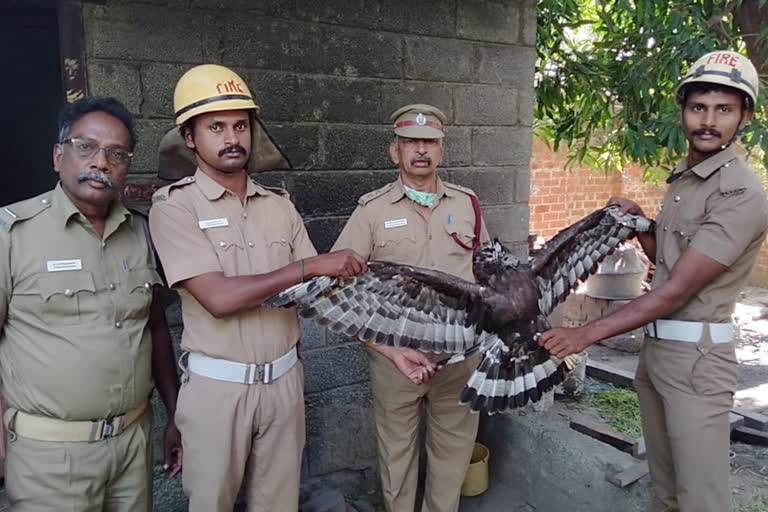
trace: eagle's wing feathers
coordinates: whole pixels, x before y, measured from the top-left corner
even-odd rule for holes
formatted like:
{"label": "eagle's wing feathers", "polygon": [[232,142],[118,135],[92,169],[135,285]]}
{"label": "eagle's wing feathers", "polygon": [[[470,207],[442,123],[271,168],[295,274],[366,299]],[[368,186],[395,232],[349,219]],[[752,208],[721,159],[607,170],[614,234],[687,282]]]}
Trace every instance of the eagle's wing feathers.
{"label": "eagle's wing feathers", "polygon": [[395,347],[409,347],[435,353],[461,353],[475,345],[484,328],[483,323],[488,317],[482,303],[483,287],[442,272],[386,262],[370,262],[368,272],[343,280],[328,278],[316,278],[288,289],[265,302],[265,306],[297,307],[301,316],[315,319],[318,324],[363,340]]}
{"label": "eagle's wing feathers", "polygon": [[654,229],[653,221],[640,216],[630,214],[618,216],[619,207],[612,205],[596,211],[561,231],[551,239],[539,250],[532,254],[531,267],[536,278],[540,294],[538,303],[541,314],[547,315],[568,296],[578,283],[596,271],[599,263],[616,249],[620,243],[632,237],[637,232],[650,231]]}

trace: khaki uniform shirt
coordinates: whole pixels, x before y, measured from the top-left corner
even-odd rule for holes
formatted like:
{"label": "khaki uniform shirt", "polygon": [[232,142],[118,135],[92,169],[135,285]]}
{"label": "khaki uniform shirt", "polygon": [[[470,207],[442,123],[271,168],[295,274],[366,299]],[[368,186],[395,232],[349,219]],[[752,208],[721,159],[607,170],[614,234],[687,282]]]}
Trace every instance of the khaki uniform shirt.
{"label": "khaki uniform shirt", "polygon": [[[248,180],[245,205],[236,196],[199,170],[193,175],[155,192],[150,213],[150,226],[154,243],[162,262],[169,286],[177,285],[187,279],[211,272],[221,272],[228,277],[268,273],[300,259],[316,255],[301,218],[285,192],[280,189],[268,189]],[[184,328],[182,339],[183,350],[231,361],[262,364],[277,359],[293,347],[299,339],[299,326],[295,309],[275,308],[259,308],[219,319],[212,316],[183,286],[176,286],[181,297]]]}
{"label": "khaki uniform shirt", "polygon": [[[671,184],[664,198],[657,221],[656,236],[656,266],[652,287],[657,287],[668,279],[672,268],[684,250],[691,247],[729,268],[706,286],[686,304],[668,317],[672,319],[691,321],[730,322],[737,296],[748,278],[768,229],[768,205],[761,182],[739,157],[734,148],[730,146],[716,155],[695,166]],[[675,173],[687,170],[687,163],[683,160],[675,169]]]}
{"label": "khaki uniform shirt", "polygon": [[92,420],[125,413],[147,399],[151,391],[151,339],[148,324],[153,285],[161,282],[149,244],[145,219],[128,211],[119,201],[114,203],[107,218],[103,237],[99,236],[58,185],[54,190],[31,199],[0,209],[0,370],[7,405],[29,413],[68,420]]}
{"label": "khaki uniform shirt", "polygon": [[[361,197],[358,205],[334,245],[333,250],[351,248],[369,260],[382,260],[440,270],[474,282],[472,267],[473,251],[462,247],[452,238],[451,233],[456,232],[460,240],[468,247],[472,247],[476,219],[470,197],[476,195],[471,190],[437,179],[437,202],[432,208],[430,217],[426,220],[419,212],[419,206],[407,197],[400,179]],[[484,223],[481,218],[480,243],[490,240]]]}

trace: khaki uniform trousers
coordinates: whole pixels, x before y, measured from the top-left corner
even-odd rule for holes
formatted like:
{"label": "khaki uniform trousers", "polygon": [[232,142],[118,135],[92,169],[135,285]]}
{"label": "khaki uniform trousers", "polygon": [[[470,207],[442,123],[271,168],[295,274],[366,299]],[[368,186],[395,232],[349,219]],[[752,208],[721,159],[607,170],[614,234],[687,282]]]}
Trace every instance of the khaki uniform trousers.
{"label": "khaki uniform trousers", "polygon": [[729,451],[730,443],[729,412],[733,405],[733,394],[737,387],[737,364],[734,343],[712,344],[707,335],[699,344],[669,340],[660,340],[646,337],[641,353],[635,383],[639,400],[651,479],[658,498],[663,504],[665,512],[731,512],[730,469]]}
{"label": "khaki uniform trousers", "polygon": [[454,512],[458,510],[461,486],[469,464],[478,427],[479,415],[470,413],[469,406],[459,404],[460,394],[467,380],[478,364],[477,356],[444,368],[436,373],[427,384],[415,385],[397,369],[388,358],[368,348],[377,435],[379,469],[385,506],[388,512],[410,512],[414,510],[418,483],[419,449],[419,424],[423,406],[426,410],[426,442],[427,463],[425,489],[422,512]]}
{"label": "khaki uniform trousers", "polygon": [[187,372],[179,395],[175,419],[182,436],[184,468],[182,474],[183,489],[190,501],[188,509],[192,512],[231,512],[244,478],[248,511],[279,511],[294,512],[298,510],[300,470],[305,437],[305,416],[303,392],[303,364],[299,361],[292,369],[271,383],[247,385],[216,380]]}
{"label": "khaki uniform trousers", "polygon": [[11,509],[16,512],[150,512],[152,508],[152,476],[151,407],[146,413],[119,435],[98,442],[53,442],[32,440],[14,434],[12,419],[8,429],[9,436],[6,475],[6,487]]}

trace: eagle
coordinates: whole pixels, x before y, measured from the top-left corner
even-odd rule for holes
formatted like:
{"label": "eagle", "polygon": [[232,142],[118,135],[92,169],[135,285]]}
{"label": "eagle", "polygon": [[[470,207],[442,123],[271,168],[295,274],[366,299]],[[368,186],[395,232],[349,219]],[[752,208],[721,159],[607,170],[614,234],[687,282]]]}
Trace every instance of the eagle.
{"label": "eagle", "polygon": [[523,262],[497,240],[483,244],[473,252],[473,271],[476,283],[440,271],[383,261],[369,261],[367,271],[348,279],[321,276],[291,287],[264,302],[265,307],[296,307],[301,317],[310,318],[329,329],[361,340],[394,347],[407,347],[448,356],[440,363],[453,364],[479,352],[481,360],[458,398],[474,411],[483,410],[490,414],[519,407],[540,400],[543,394],[562,382],[573,366],[569,359],[561,361],[538,345],[539,334],[550,328],[547,316],[585,279],[596,271],[599,263],[622,243],[639,232],[653,231],[655,222],[644,217],[630,214],[621,215],[617,204],[593,212],[555,235]]}

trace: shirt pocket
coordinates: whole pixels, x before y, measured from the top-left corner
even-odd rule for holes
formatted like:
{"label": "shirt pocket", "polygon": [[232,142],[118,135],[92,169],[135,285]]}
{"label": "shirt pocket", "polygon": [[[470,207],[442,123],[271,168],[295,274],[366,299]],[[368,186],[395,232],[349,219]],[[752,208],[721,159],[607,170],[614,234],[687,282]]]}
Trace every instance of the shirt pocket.
{"label": "shirt pocket", "polygon": [[690,244],[701,225],[701,221],[686,219],[677,219],[668,223],[662,228],[664,237],[663,248],[663,259],[662,263],[671,269],[677,260],[684,251],[689,248]]}
{"label": "shirt pocket", "polygon": [[228,276],[238,275],[240,273],[247,273],[247,269],[242,265],[247,261],[244,255],[245,245],[241,234],[239,230],[233,227],[222,227],[205,230],[206,235],[213,246],[224,273]]}
{"label": "shirt pocket", "polygon": [[43,319],[52,325],[76,325],[98,311],[95,295],[96,289],[92,273],[88,271],[71,271],[67,272],[46,274],[38,276],[36,282],[42,302],[41,311]]}
{"label": "shirt pocket", "polygon": [[127,273],[125,279],[125,289],[127,294],[125,318],[139,319],[148,317],[150,307],[153,295],[153,287],[157,284],[162,284],[162,280],[156,270],[149,267],[134,269]]}
{"label": "shirt pocket", "polygon": [[267,267],[263,270],[268,271],[275,270],[284,266],[293,261],[293,247],[290,236],[277,234],[278,235],[266,235],[264,239],[264,243],[266,250],[266,259]]}
{"label": "shirt pocket", "polygon": [[415,234],[405,227],[400,228],[393,228],[380,230],[376,235],[373,250],[370,259],[383,261],[398,262],[412,261],[417,245],[417,238]]}
{"label": "shirt pocket", "polygon": [[465,223],[459,224],[444,224],[446,242],[448,249],[448,254],[463,256],[473,251],[473,244],[475,239],[474,226]]}

